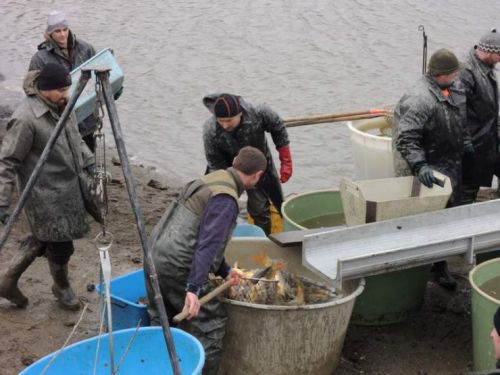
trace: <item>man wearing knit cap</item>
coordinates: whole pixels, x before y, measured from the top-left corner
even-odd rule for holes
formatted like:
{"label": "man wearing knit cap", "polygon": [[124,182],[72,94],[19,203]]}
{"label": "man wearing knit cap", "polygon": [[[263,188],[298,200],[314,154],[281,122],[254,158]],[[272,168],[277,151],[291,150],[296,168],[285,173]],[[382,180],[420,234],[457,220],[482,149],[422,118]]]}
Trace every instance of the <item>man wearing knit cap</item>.
{"label": "man wearing knit cap", "polygon": [[[90,44],[76,37],[69,28],[69,25],[64,13],[60,11],[53,11],[48,15],[47,26],[44,35],[45,40],[38,46],[38,50],[31,59],[29,67],[29,71],[40,70],[48,63],[57,63],[66,67],[70,72],[95,55],[95,50]],[[93,114],[77,125],[81,134],[90,149],[94,152],[95,144],[93,134],[97,127],[96,119]]]}
{"label": "man wearing knit cap", "polygon": [[[397,161],[400,155],[407,168],[407,172],[396,166],[397,175],[413,174],[418,177],[422,184],[430,188],[438,182],[432,171],[436,170],[446,175],[450,178],[452,186],[452,195],[448,203],[448,208],[460,204],[460,189],[462,178],[462,158],[464,153],[469,154],[473,153],[473,148],[468,130],[466,126],[466,106],[464,93],[456,87],[455,81],[460,67],[458,59],[452,52],[446,49],[440,49],[433,54],[429,60],[427,74],[421,77],[413,87],[402,96],[395,109],[394,115],[393,138],[393,148]],[[456,288],[456,282],[449,273],[445,262],[434,263],[433,275],[437,283],[445,288],[452,289]]]}
{"label": "man wearing knit cap", "polygon": [[[204,97],[203,103],[213,115],[205,122],[203,130],[203,139],[208,172],[229,167],[233,159],[241,148],[248,145],[255,147],[263,152],[267,160],[267,170],[257,186],[247,192],[248,198],[247,208],[255,223],[269,235],[271,231],[270,200],[280,212],[283,199],[281,184],[287,182],[292,174],[292,162],[287,131],[283,121],[277,113],[265,105],[252,105],[239,96],[227,94],[214,94]],[[281,164],[279,176],[276,170],[266,138],[266,133],[270,133],[275,146],[278,151]]]}
{"label": "man wearing knit cap", "polygon": [[463,181],[461,193],[461,204],[473,203],[481,186],[491,187],[493,175],[500,173],[499,133],[500,129],[498,85],[495,73],[495,66],[500,60],[500,35],[495,28],[481,36],[479,43],[470,50],[466,58],[459,76],[461,87],[465,92],[467,100],[467,126],[471,136],[474,149],[474,158],[464,159],[463,174]]}
{"label": "man wearing knit cap", "polygon": [[[82,191],[87,185],[90,176],[87,170],[94,162],[93,156],[78,133],[75,115],[73,111],[51,151],[27,200],[24,209],[31,232],[22,242],[20,248],[13,257],[9,265],[0,275],[0,296],[7,299],[21,308],[26,307],[28,299],[19,289],[17,283],[22,274],[38,256],[46,255],[53,280],[52,292],[62,307],[67,309],[76,310],[81,306],[79,300],[75,295],[68,280],[68,262],[74,250],[73,240],[82,238],[89,229]],[[13,188],[17,181],[20,192],[24,189],[67,103],[71,77],[67,68],[59,64],[47,63],[42,70],[29,72],[24,82],[26,96],[13,114],[7,126],[7,130],[0,149],[0,221],[5,224],[9,217],[8,210],[12,200]]]}
{"label": "man wearing knit cap", "polygon": [[[204,348],[206,357],[203,374],[216,374],[220,360],[226,324],[228,318],[224,306],[218,299],[213,299],[200,307],[199,298],[212,290],[213,286],[208,280],[209,272],[238,284],[240,272],[231,269],[224,257],[224,251],[234,229],[239,210],[237,200],[244,190],[250,189],[259,181],[267,166],[267,161],[263,153],[256,148],[247,146],[242,148],[234,159],[231,167],[226,170],[217,170],[187,184],[176,202],[169,206],[150,236],[152,255],[168,315],[171,317],[185,309],[189,314],[186,329],[200,340]],[[158,317],[154,303],[155,299],[148,284],[148,290],[152,320],[155,324]]]}

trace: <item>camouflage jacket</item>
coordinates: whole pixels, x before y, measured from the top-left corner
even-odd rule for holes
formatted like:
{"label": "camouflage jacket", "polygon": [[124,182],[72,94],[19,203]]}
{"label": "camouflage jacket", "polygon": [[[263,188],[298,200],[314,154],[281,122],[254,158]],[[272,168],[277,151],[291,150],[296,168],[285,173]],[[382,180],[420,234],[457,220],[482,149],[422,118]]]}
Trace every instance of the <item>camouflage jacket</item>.
{"label": "camouflage jacket", "polygon": [[[71,46],[71,52],[69,57],[64,54],[59,46],[50,38],[38,45],[38,50],[31,59],[28,71],[40,70],[48,63],[55,63],[63,65],[67,67],[70,72],[95,55],[95,49],[88,43],[79,39],[69,30],[68,41],[68,46]],[[78,125],[80,132],[83,136],[90,134],[96,130],[97,126],[95,116],[92,114],[80,123]]]}
{"label": "camouflage jacket", "polygon": [[[80,174],[84,173],[83,168],[93,163],[93,156],[84,143],[78,132],[74,112],[73,112],[57,140],[44,165],[24,208],[32,232],[39,241],[61,242],[81,238],[88,230],[87,218],[80,186]],[[40,97],[33,84],[38,72],[29,72],[25,82],[25,90],[26,96],[14,112],[7,126],[7,131],[0,150],[0,206],[9,206],[16,177],[19,190],[23,190],[37,163],[59,118],[58,111]]]}
{"label": "camouflage jacket", "polygon": [[[205,123],[203,129],[203,137],[205,153],[207,164],[207,173],[212,171],[231,167],[234,158],[243,146],[252,146],[262,151],[267,159],[267,168],[266,172],[257,186],[265,190],[276,207],[281,207],[279,195],[282,195],[279,179],[266,138],[266,133],[270,133],[276,148],[280,148],[289,144],[288,134],[284,123],[280,116],[266,105],[251,105],[242,98],[238,96],[243,113],[240,125],[233,132],[227,132],[218,124],[213,114]],[[204,104],[212,114],[214,103],[219,94],[207,95],[203,100]]]}
{"label": "camouflage jacket", "polygon": [[[493,68],[484,63],[476,57],[474,48],[469,53],[464,63],[464,67],[461,71],[459,76],[461,87],[465,93],[467,101],[467,126],[471,136],[477,164],[481,166],[479,175],[477,172],[473,173],[478,184],[482,186],[491,186],[492,178],[495,171],[495,164],[498,158],[499,138],[500,123],[499,118],[498,86],[496,76]],[[466,176],[468,171],[464,171],[464,175],[470,180],[471,177]]]}
{"label": "camouflage jacket", "polygon": [[460,192],[462,168],[462,158],[465,142],[471,142],[469,134],[465,125],[466,115],[466,105],[464,93],[458,89],[455,84],[451,86],[447,97],[443,95],[440,88],[430,76],[423,76],[412,89],[405,93],[396,106],[394,116],[393,143],[393,149],[399,152],[414,174],[417,164],[426,163],[436,170],[451,178],[453,189],[452,202],[456,203]]}

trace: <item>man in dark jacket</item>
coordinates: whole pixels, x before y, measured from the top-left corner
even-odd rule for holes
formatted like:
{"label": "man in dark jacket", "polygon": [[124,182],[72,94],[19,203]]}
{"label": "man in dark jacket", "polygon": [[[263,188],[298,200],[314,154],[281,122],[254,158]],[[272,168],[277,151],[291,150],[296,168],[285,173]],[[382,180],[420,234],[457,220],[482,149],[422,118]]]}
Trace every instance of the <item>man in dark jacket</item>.
{"label": "man in dark jacket", "polygon": [[[237,200],[244,190],[251,189],[259,180],[266,168],[268,162],[262,152],[252,147],[243,147],[234,159],[233,167],[213,172],[187,184],[177,202],[170,205],[151,233],[152,254],[167,312],[171,318],[184,309],[189,312],[187,330],[198,338],[204,346],[206,358],[203,374],[216,374],[220,359],[227,318],[226,312],[221,302],[216,299],[210,301],[200,307],[198,296],[207,294],[213,287],[208,281],[208,273],[210,272],[237,283],[239,279],[238,271],[232,271],[224,257],[224,250],[234,228],[239,210]],[[153,322],[157,317],[156,307],[151,303],[150,310]],[[155,301],[149,286],[149,301]]]}
{"label": "man in dark jacket", "polygon": [[[265,105],[251,105],[238,96],[230,94],[216,94],[206,96],[202,101],[213,115],[205,122],[203,130],[203,139],[208,172],[230,167],[233,159],[243,146],[252,146],[263,152],[267,159],[267,170],[257,186],[247,192],[248,198],[247,209],[257,225],[262,228],[268,236],[271,231],[270,200],[280,212],[283,199],[281,184],[287,182],[292,174],[292,162],[287,131],[283,121],[277,113]],[[276,170],[266,138],[266,133],[270,133],[273,141],[278,151],[281,164],[279,177]]]}
{"label": "man in dark jacket", "polygon": [[[94,164],[94,157],[81,138],[76,127],[76,118],[73,112],[49,155],[40,175],[25,205],[24,209],[32,234],[25,239],[6,270],[0,276],[0,297],[6,298],[19,307],[25,307],[29,301],[18,288],[17,283],[22,274],[38,256],[45,254],[48,260],[50,271],[54,281],[52,288],[53,293],[64,308],[75,310],[79,309],[80,304],[71,287],[68,277],[68,263],[74,249],[72,240],[82,238],[89,229],[82,190],[89,176],[86,170]],[[10,118],[0,151],[0,220],[3,224],[9,219],[8,209],[11,202],[13,189],[17,179],[18,189],[23,190],[37,163],[68,100],[68,90],[71,83],[71,77],[68,70],[60,64],[49,63],[40,71],[29,72],[25,80],[25,88],[26,96]]]}
{"label": "man in dark jacket", "polygon": [[[447,207],[457,206],[460,201],[460,188],[462,176],[462,157],[464,153],[473,153],[473,149],[468,131],[465,124],[466,118],[466,109],[465,96],[456,86],[454,82],[459,70],[459,61],[451,51],[444,49],[440,49],[431,56],[428,66],[428,73],[419,79],[416,85],[402,96],[395,109],[393,136],[393,150],[399,152],[412,174],[417,175],[421,183],[430,188],[437,181],[433,173],[433,169],[448,176],[451,180],[453,192]],[[446,262],[439,262],[434,265],[434,276],[440,285],[452,289],[456,287],[456,283],[447,270]],[[401,170],[395,171],[401,176]]]}
{"label": "man in dark jacket", "polygon": [[[44,35],[45,41],[38,45],[38,50],[31,59],[29,67],[29,71],[40,70],[48,63],[57,63],[66,67],[70,72],[91,58],[95,55],[95,51],[92,45],[80,39],[77,39],[70,29],[64,13],[57,11],[53,11],[48,16],[47,27]],[[97,127],[96,117],[92,114],[80,123],[78,125],[79,130],[88,147],[94,152],[95,144],[93,134]]]}
{"label": "man in dark jacket", "polygon": [[471,50],[466,58],[459,76],[459,80],[467,98],[467,126],[471,136],[474,149],[473,157],[465,158],[463,162],[463,181],[461,193],[461,203],[466,204],[475,202],[480,186],[491,187],[493,175],[499,172],[500,155],[499,150],[499,130],[500,132],[498,85],[496,76],[494,71],[496,63],[500,62],[500,34],[494,29],[481,36],[480,43]]}

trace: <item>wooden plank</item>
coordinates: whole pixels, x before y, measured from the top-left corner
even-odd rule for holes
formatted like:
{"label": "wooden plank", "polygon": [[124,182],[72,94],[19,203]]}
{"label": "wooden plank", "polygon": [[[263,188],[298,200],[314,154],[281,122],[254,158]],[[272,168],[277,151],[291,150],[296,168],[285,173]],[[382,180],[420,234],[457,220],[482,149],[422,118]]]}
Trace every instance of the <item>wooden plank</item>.
{"label": "wooden plank", "polygon": [[337,229],[343,228],[343,226],[338,226],[334,227],[328,227],[312,229],[300,230],[284,232],[270,234],[268,238],[278,245],[284,247],[288,247],[292,246],[301,245],[303,240],[304,236],[315,233],[325,232]]}

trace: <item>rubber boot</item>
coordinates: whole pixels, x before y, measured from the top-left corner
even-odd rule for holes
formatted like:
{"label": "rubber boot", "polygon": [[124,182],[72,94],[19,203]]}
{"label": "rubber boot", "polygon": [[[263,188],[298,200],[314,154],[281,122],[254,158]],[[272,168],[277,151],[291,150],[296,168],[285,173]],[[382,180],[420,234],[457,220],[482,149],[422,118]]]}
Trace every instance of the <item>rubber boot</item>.
{"label": "rubber boot", "polygon": [[23,240],[17,254],[13,258],[10,263],[7,270],[2,273],[0,277],[0,296],[7,299],[18,307],[22,308],[26,307],[28,303],[28,299],[19,289],[17,284],[19,279],[24,272],[33,262],[40,253],[41,244],[32,236],[29,236]]}
{"label": "rubber boot", "polygon": [[442,287],[449,290],[455,290],[457,286],[457,282],[450,273],[448,269],[446,261],[441,261],[433,264],[431,271],[432,276],[435,282]]}
{"label": "rubber boot", "polygon": [[62,265],[54,263],[55,262],[49,260],[49,265],[50,271],[54,281],[52,288],[53,293],[62,307],[69,310],[76,311],[80,309],[80,302],[74,293],[69,282],[68,277],[68,263]]}

